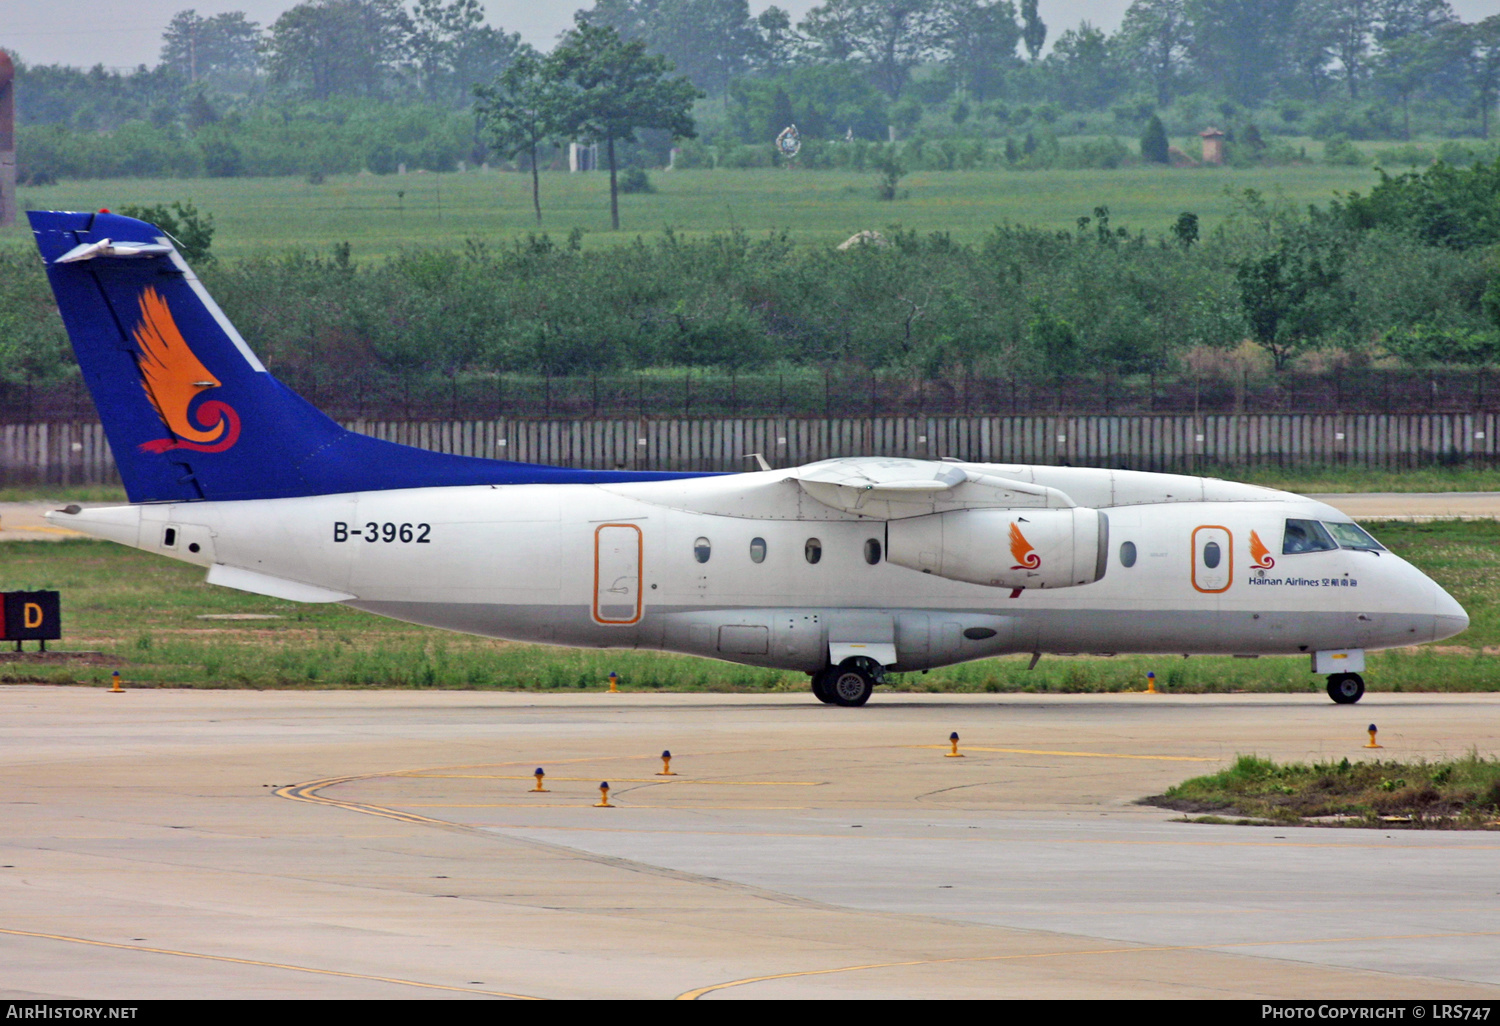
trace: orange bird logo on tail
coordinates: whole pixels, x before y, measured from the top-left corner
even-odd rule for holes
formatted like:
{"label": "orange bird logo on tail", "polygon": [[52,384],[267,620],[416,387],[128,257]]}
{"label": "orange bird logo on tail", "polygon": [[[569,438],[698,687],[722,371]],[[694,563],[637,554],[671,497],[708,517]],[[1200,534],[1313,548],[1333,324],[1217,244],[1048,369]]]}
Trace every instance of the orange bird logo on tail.
{"label": "orange bird logo on tail", "polygon": [[1023,569],[1034,570],[1040,568],[1041,560],[1021,531],[1017,523],[1012,522],[1009,533],[1011,553],[1017,564],[1011,569]]}
{"label": "orange bird logo on tail", "polygon": [[1270,551],[1264,544],[1256,532],[1252,530],[1250,537],[1250,550],[1253,562],[1252,567],[1256,569],[1270,569],[1274,567],[1276,561],[1271,556]]}
{"label": "orange bird logo on tail", "polygon": [[132,335],[140,349],[138,364],[144,390],[153,408],[174,437],[151,440],[140,445],[140,450],[159,453],[174,449],[186,449],[203,452],[223,452],[236,443],[240,433],[240,419],[236,411],[226,403],[216,400],[204,401],[191,411],[194,400],[203,392],[221,385],[195,355],[184,339],[165,300],[155,288],[147,287],[140,296],[141,319]]}

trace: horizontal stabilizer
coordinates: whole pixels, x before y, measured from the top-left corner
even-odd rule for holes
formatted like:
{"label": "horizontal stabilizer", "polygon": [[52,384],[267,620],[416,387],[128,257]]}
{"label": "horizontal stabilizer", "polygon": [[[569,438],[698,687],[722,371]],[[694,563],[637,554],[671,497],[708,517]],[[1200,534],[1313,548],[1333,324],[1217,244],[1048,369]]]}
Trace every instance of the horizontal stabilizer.
{"label": "horizontal stabilizer", "polygon": [[173,252],[172,246],[160,243],[130,242],[116,242],[107,238],[93,243],[81,243],[57,258],[54,262],[58,264],[70,264],[102,257],[115,258],[146,258],[167,256]]}
{"label": "horizontal stabilizer", "polygon": [[355,595],[223,564],[215,564],[210,567],[206,579],[207,583],[286,600],[307,603],[333,603],[354,600]]}

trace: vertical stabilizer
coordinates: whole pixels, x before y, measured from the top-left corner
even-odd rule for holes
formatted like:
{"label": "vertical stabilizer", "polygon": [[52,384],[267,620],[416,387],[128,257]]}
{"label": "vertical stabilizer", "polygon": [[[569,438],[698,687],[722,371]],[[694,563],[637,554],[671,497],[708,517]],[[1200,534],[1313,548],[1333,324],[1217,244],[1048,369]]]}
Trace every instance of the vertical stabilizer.
{"label": "vertical stabilizer", "polygon": [[463,484],[582,483],[683,477],[697,475],[584,471],[447,455],[390,443],[347,431],[277,381],[261,363],[162,232],[146,222],[111,214],[31,211],[28,216],[77,359],[97,407],[131,502],[254,499]]}

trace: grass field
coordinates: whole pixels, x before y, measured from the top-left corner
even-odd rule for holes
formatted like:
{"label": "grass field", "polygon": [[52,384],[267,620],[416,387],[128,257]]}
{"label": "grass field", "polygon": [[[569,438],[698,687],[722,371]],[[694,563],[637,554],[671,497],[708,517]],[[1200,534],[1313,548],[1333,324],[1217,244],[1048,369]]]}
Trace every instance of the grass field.
{"label": "grass field", "polygon": [[[205,585],[202,570],[137,551],[95,541],[7,543],[0,549],[0,590],[55,588],[63,593],[64,640],[55,649],[99,653],[85,662],[0,662],[0,682],[86,683],[106,685],[114,669],[135,685],[182,687],[403,687],[602,690],[611,671],[619,672],[626,690],[801,691],[807,687],[805,675],[659,653],[562,649],[498,642],[403,624],[333,605],[299,605]],[[1474,622],[1467,633],[1441,646],[1371,654],[1366,678],[1371,691],[1490,691],[1500,684],[1500,522],[1437,522],[1381,525],[1380,539],[1433,576],[1467,608]],[[1306,657],[1235,659],[1130,656],[1115,658],[1046,658],[1031,672],[1024,657],[995,659],[897,678],[897,689],[942,692],[1110,692],[1142,689],[1147,671],[1155,671],[1159,688],[1172,692],[1321,692],[1324,681],[1310,674]],[[270,619],[221,619],[249,615]]]}
{"label": "grass field", "polygon": [[1151,804],[1207,816],[1193,816],[1194,821],[1273,825],[1406,826],[1421,828],[1498,829],[1500,820],[1500,760],[1472,753],[1462,758],[1431,763],[1369,762],[1282,765],[1253,755],[1241,755],[1233,766],[1211,775],[1190,779],[1147,801]]}
{"label": "grass field", "polygon": [[[1109,206],[1113,225],[1163,235],[1182,210],[1197,213],[1208,232],[1232,210],[1231,195],[1250,187],[1299,205],[1326,203],[1336,191],[1367,191],[1378,179],[1368,168],[1305,166],[1255,169],[1164,169],[1140,167],[1115,170],[918,172],[902,180],[903,199],[886,203],[874,199],[875,172],[702,170],[653,173],[656,194],[621,196],[622,232],[609,233],[607,174],[543,174],[544,229],[560,238],[577,226],[587,232],[584,245],[610,245],[671,226],[687,235],[741,229],[757,234],[783,229],[803,244],[834,244],[861,230],[901,226],[921,232],[948,232],[960,241],[973,241],[1000,222],[1068,229],[1099,205]],[[388,255],[406,246],[460,246],[470,237],[500,243],[536,230],[527,175],[473,172],[443,175],[335,176],[316,186],[303,179],[130,179],[64,182],[53,186],[19,190],[23,209],[88,209],[189,200],[216,219],[215,252],[233,258],[293,247],[326,248],[336,242],[350,241],[356,258]],[[23,225],[0,232],[0,246],[30,245]]]}

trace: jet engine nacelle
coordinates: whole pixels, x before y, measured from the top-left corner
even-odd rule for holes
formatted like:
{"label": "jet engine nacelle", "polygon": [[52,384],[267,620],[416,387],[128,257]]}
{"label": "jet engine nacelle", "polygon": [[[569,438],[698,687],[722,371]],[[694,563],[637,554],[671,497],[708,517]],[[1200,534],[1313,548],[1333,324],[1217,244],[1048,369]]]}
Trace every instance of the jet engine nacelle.
{"label": "jet engine nacelle", "polygon": [[1095,509],[1079,508],[1045,510],[1013,510],[991,509],[961,510],[888,522],[887,562],[954,580],[1002,588],[1062,588],[1092,583],[1105,575],[1108,547],[1108,517]]}

